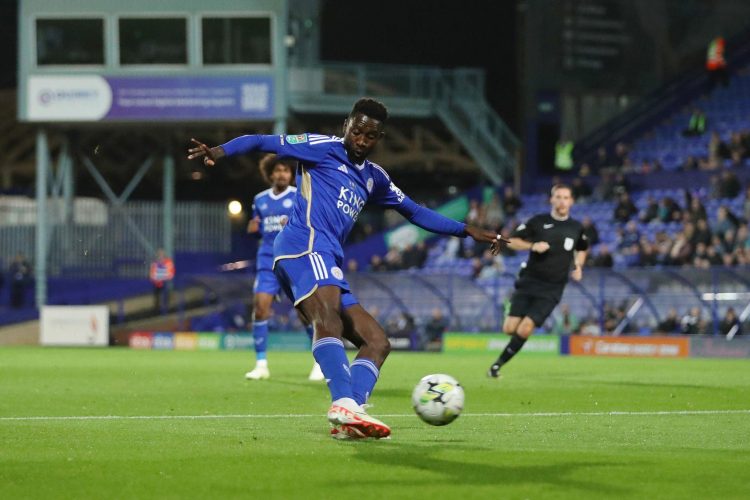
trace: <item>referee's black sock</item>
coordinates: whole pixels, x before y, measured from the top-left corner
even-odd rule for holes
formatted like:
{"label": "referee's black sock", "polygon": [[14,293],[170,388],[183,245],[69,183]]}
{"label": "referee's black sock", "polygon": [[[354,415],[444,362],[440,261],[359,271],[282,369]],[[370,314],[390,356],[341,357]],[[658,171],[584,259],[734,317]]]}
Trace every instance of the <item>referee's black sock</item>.
{"label": "referee's black sock", "polygon": [[510,340],[497,360],[494,366],[497,365],[499,370],[499,367],[507,363],[513,356],[519,352],[525,343],[527,339],[522,337],[517,334],[513,334]]}

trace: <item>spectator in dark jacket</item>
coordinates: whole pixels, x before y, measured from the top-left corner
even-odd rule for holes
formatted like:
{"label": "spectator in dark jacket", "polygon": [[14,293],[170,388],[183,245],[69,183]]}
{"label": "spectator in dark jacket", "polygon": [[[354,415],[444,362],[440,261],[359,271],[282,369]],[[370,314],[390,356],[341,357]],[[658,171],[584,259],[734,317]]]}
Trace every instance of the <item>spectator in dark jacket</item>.
{"label": "spectator in dark jacket", "polygon": [[600,240],[598,231],[593,221],[590,216],[584,216],[581,222],[583,227],[583,233],[588,239],[589,246],[597,245]]}
{"label": "spectator in dark jacket", "polygon": [[729,307],[727,311],[725,316],[720,323],[719,328],[720,333],[725,336],[730,333],[731,330],[736,327],[735,335],[741,335],[741,324],[733,307]]}
{"label": "spectator in dark jacket", "polygon": [[615,221],[623,223],[627,222],[632,216],[638,213],[638,211],[627,192],[624,192],[619,195],[619,201],[615,208],[613,217]]}
{"label": "spectator in dark jacket", "polygon": [[657,327],[657,331],[660,333],[677,333],[679,330],[680,324],[676,308],[671,308],[668,313],[667,317],[662,320]]}

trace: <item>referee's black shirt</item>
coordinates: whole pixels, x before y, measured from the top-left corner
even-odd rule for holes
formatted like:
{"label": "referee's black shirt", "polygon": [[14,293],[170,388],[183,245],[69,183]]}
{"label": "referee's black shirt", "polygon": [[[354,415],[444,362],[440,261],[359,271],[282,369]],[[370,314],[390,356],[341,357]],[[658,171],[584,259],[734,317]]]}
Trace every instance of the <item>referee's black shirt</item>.
{"label": "referee's black shirt", "polygon": [[526,265],[519,274],[519,279],[531,278],[535,281],[540,281],[555,285],[566,285],[574,258],[574,250],[581,251],[587,250],[589,246],[587,238],[584,233],[582,223],[570,217],[563,221],[555,219],[549,214],[538,214],[517,227],[511,236],[530,242],[547,242],[550,247],[545,253],[530,252]]}

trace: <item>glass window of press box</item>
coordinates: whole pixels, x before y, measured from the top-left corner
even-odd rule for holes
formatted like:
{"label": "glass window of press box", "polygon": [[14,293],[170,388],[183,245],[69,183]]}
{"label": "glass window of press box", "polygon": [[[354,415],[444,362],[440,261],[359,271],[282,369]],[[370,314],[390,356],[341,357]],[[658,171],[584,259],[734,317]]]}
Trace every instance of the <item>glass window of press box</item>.
{"label": "glass window of press box", "polygon": [[236,17],[222,18],[208,17],[202,19],[202,29],[203,63],[207,65],[242,64],[271,64],[271,17]]}
{"label": "glass window of press box", "polygon": [[120,65],[180,64],[187,64],[187,18],[120,18],[118,23],[119,29],[119,39]]}
{"label": "glass window of press box", "polygon": [[104,65],[104,19],[74,19],[36,19],[36,47],[37,65],[41,66],[52,65]]}

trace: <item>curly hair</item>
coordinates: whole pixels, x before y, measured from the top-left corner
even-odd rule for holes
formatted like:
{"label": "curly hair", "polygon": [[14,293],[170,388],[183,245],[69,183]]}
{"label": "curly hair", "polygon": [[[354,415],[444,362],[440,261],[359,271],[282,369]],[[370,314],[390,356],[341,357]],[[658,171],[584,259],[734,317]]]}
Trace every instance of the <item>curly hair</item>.
{"label": "curly hair", "polygon": [[259,164],[260,171],[264,181],[270,185],[272,185],[271,176],[276,165],[281,164],[285,166],[289,169],[293,176],[296,169],[296,161],[288,158],[281,158],[275,154],[266,154],[261,160]]}
{"label": "curly hair", "polygon": [[377,120],[384,124],[388,117],[388,111],[384,104],[372,98],[360,98],[354,105],[352,110],[349,115],[349,118],[353,118],[356,114],[361,113],[369,117]]}

